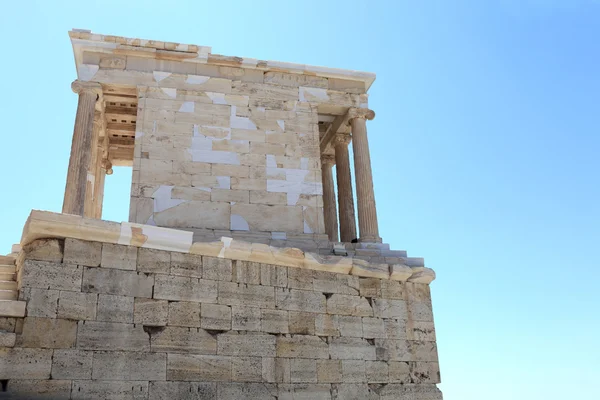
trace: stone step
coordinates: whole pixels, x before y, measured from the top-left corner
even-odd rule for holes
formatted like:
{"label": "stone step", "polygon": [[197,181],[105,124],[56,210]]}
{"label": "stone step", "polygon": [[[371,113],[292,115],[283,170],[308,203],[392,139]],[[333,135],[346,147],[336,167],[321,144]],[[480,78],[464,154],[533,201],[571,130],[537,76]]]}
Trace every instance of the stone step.
{"label": "stone step", "polygon": [[16,257],[12,256],[0,256],[0,265],[15,265],[15,263]]}
{"label": "stone step", "polygon": [[17,289],[17,282],[13,280],[9,280],[11,281],[0,281],[0,290],[12,290],[16,291]]}
{"label": "stone step", "polygon": [[16,290],[0,290],[0,300],[17,300],[18,294]]}
{"label": "stone step", "polygon": [[16,281],[16,274],[14,273],[0,273],[0,281]]}
{"label": "stone step", "polygon": [[26,301],[6,300],[0,300],[0,317],[24,317],[26,308]]}
{"label": "stone step", "polygon": [[12,274],[16,273],[16,266],[14,265],[4,265],[0,264],[0,274]]}

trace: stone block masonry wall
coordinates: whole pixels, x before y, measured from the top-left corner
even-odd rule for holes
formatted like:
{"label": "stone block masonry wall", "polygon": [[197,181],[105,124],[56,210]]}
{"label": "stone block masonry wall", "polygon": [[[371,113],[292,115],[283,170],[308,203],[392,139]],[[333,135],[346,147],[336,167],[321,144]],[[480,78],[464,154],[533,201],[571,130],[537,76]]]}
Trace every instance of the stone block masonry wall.
{"label": "stone block masonry wall", "polygon": [[442,397],[435,384],[440,381],[429,285],[342,274],[88,241],[50,239],[30,244],[19,258],[18,272],[21,300],[27,301],[27,314],[24,319],[0,319],[0,328],[18,333],[14,348],[0,348],[0,379],[7,380],[7,393],[17,398],[94,399],[400,399],[438,400]]}

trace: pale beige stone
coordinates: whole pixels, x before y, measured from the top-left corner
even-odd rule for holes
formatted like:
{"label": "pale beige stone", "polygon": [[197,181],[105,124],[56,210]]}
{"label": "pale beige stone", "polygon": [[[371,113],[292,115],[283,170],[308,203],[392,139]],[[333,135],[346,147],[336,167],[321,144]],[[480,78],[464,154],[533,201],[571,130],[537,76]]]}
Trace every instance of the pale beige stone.
{"label": "pale beige stone", "polygon": [[57,317],[76,320],[96,320],[96,310],[98,294],[92,293],[82,293],[67,291],[60,291],[59,300],[57,311]]}
{"label": "pale beige stone", "polygon": [[141,298],[136,298],[134,302],[134,323],[150,326],[164,326],[167,324],[168,314],[169,302],[162,300],[147,299]]}
{"label": "pale beige stone", "polygon": [[261,310],[261,329],[263,332],[274,333],[289,333],[289,329],[288,312],[281,310]]}
{"label": "pale beige stone", "polygon": [[104,268],[113,268],[127,270],[136,270],[138,248],[131,246],[124,246],[105,243],[102,245],[101,262],[101,266]]}
{"label": "pale beige stone", "polygon": [[72,320],[32,317],[26,317],[24,320],[21,334],[17,339],[17,346],[21,347],[36,348],[70,348],[75,346],[77,335],[77,322]]}
{"label": "pale beige stone", "polygon": [[340,360],[317,360],[317,379],[319,383],[338,383],[342,382],[342,366]]}
{"label": "pale beige stone", "polygon": [[125,377],[131,380],[149,380],[158,381],[166,379],[166,354],[162,353],[152,353],[118,352],[112,351],[110,352],[94,352],[93,358],[92,379],[97,380],[121,380]]}
{"label": "pale beige stone", "polygon": [[209,330],[231,330],[231,307],[225,305],[205,303],[201,305],[201,328]]}
{"label": "pale beige stone", "polygon": [[231,307],[232,309],[232,330],[255,331],[261,331],[261,312],[260,308],[256,307],[248,307],[241,305],[235,305]]}
{"label": "pale beige stone", "polygon": [[276,350],[276,338],[272,335],[256,333],[244,333],[232,331],[231,332],[220,334],[217,339],[218,345],[217,354],[221,355],[238,356],[274,357]]}
{"label": "pale beige stone", "polygon": [[263,375],[263,359],[260,357],[232,357],[232,381],[241,382],[261,382]]}
{"label": "pale beige stone", "polygon": [[96,320],[99,321],[133,323],[134,317],[134,297],[118,296],[103,294],[99,294],[97,308]]}
{"label": "pale beige stone", "polygon": [[23,247],[22,251],[23,251],[25,259],[55,262],[59,263],[63,261],[63,249],[64,243],[56,239],[40,239],[30,243]]}
{"label": "pale beige stone", "polygon": [[53,349],[17,348],[0,348],[0,374],[3,379],[21,379],[24,377],[31,379],[50,379],[52,360]]}
{"label": "pale beige stone", "polygon": [[168,325],[172,326],[201,327],[200,311],[201,309],[201,304],[196,302],[170,301],[168,304]]}
{"label": "pale beige stone", "polygon": [[327,312],[331,314],[363,316],[373,316],[373,309],[366,298],[362,297],[338,294],[334,294],[327,299]]}
{"label": "pale beige stone", "polygon": [[[183,353],[198,354],[216,354],[217,348],[217,340],[211,335],[203,329],[172,326],[167,327],[150,334],[150,347],[153,352]],[[148,334],[145,338],[148,339]]]}
{"label": "pale beige stone", "polygon": [[92,366],[93,352],[72,349],[58,350],[54,350],[52,361],[52,379],[91,379],[92,373]]}
{"label": "pale beige stone", "polygon": [[317,360],[313,359],[303,359],[299,358],[297,359],[291,359],[290,361],[291,383],[317,383]]}
{"label": "pale beige stone", "polygon": [[329,352],[327,343],[320,338],[314,336],[302,335],[282,335],[277,337],[277,357],[296,358],[302,358],[325,359],[329,358]]}
{"label": "pale beige stone", "polygon": [[293,334],[314,335],[315,333],[315,319],[318,314],[306,312],[289,311],[289,333]]}

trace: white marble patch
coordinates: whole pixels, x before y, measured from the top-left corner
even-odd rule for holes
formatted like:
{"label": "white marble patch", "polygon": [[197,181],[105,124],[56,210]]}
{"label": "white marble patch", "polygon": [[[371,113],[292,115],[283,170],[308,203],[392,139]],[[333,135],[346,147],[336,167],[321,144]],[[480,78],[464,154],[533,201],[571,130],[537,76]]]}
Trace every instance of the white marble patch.
{"label": "white marble patch", "polygon": [[304,220],[304,233],[305,233],[309,234],[314,233],[308,224],[306,220]]}
{"label": "white marble patch", "polygon": [[225,237],[221,237],[221,241],[223,244],[223,246],[220,251],[218,255],[219,258],[224,258],[225,249],[229,248],[233,239],[231,238]]}
{"label": "white marble patch", "polygon": [[153,76],[156,82],[159,82],[169,77],[171,74],[170,72],[158,71],[153,71]]}
{"label": "white marble patch", "polygon": [[198,135],[200,136],[196,136],[192,137],[192,146],[190,150],[212,150],[212,140],[208,139],[202,135]]}
{"label": "white marble patch", "polygon": [[172,192],[173,186],[162,185],[153,193],[152,197],[154,198],[154,203],[153,212],[161,212],[173,207],[186,202],[186,200],[178,199],[172,199]]}
{"label": "white marble patch", "polygon": [[231,177],[227,176],[217,176],[216,178],[220,189],[230,189],[230,187]]}
{"label": "white marble patch", "polygon": [[186,78],[186,83],[189,84],[200,85],[205,83],[211,78],[207,76],[189,75],[188,76],[187,80]]}
{"label": "white marble patch", "polygon": [[241,215],[235,214],[231,214],[230,219],[230,228],[231,230],[244,231],[250,231],[249,226],[247,222]]}
{"label": "white marble patch", "polygon": [[210,98],[214,105],[215,104],[219,104],[226,105],[227,103],[225,99],[225,94],[221,93],[209,92],[205,92],[208,97]]}
{"label": "white marble patch", "polygon": [[195,108],[195,103],[192,101],[187,101],[183,102],[179,110],[177,111],[181,112],[190,113],[194,112]]}
{"label": "white marble patch", "polygon": [[231,115],[230,122],[230,127],[234,129],[236,129],[257,130],[257,126],[247,117],[239,117],[235,115]]}
{"label": "white marble patch", "polygon": [[303,170],[308,170],[309,160],[308,158],[302,156],[300,164],[301,166],[300,168]]}
{"label": "white marble patch", "polygon": [[82,81],[88,81],[92,80],[92,79],[99,69],[99,65],[85,64],[81,64],[78,68],[78,79]]}
{"label": "white marble patch", "polygon": [[285,129],[285,121],[283,120],[277,120],[277,123],[283,132]]}
{"label": "white marble patch", "polygon": [[296,206],[300,196],[300,193],[295,193],[291,192],[293,193],[287,193],[287,205],[292,206]]}
{"label": "white marble patch", "polygon": [[299,87],[299,97],[300,101],[313,101],[316,99],[324,101],[328,101],[329,97],[326,89],[319,88],[303,87]]}
{"label": "white marble patch", "polygon": [[278,240],[287,240],[287,236],[286,232],[271,232],[271,239]]}
{"label": "white marble patch", "polygon": [[172,98],[176,98],[177,93],[177,89],[175,88],[161,88],[162,91],[168,96]]}
{"label": "white marble patch", "polygon": [[240,165],[240,161],[239,154],[234,152],[221,151],[189,149],[188,151],[192,156],[192,161],[197,162],[202,162],[222,164]]}
{"label": "white marble patch", "polygon": [[277,168],[276,158],[275,155],[266,155],[266,167],[269,168]]}
{"label": "white marble patch", "polygon": [[322,184],[315,182],[298,182],[283,180],[267,179],[267,191],[269,192],[292,193],[305,194],[322,195]]}
{"label": "white marble patch", "polygon": [[135,133],[135,137],[136,139],[140,138],[144,136],[144,132],[140,131],[136,131]]}

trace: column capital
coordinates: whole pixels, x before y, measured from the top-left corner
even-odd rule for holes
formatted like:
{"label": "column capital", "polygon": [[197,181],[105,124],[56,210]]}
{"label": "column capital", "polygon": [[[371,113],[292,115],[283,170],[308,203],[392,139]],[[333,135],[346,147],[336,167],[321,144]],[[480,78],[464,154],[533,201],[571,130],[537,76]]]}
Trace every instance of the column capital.
{"label": "column capital", "polygon": [[321,161],[322,165],[333,166],[335,163],[335,159],[334,155],[324,154],[322,154],[321,157]]}
{"label": "column capital", "polygon": [[350,123],[352,119],[359,118],[367,120],[373,120],[375,116],[375,112],[372,110],[365,108],[350,108],[348,111],[348,119],[349,123]]}
{"label": "column capital", "polygon": [[76,80],[71,83],[71,88],[74,92],[78,94],[87,93],[93,93],[99,96],[102,95],[102,87],[99,83],[95,82],[89,82]]}
{"label": "column capital", "polygon": [[334,138],[334,145],[343,144],[347,146],[351,141],[351,137],[349,134],[337,133]]}

